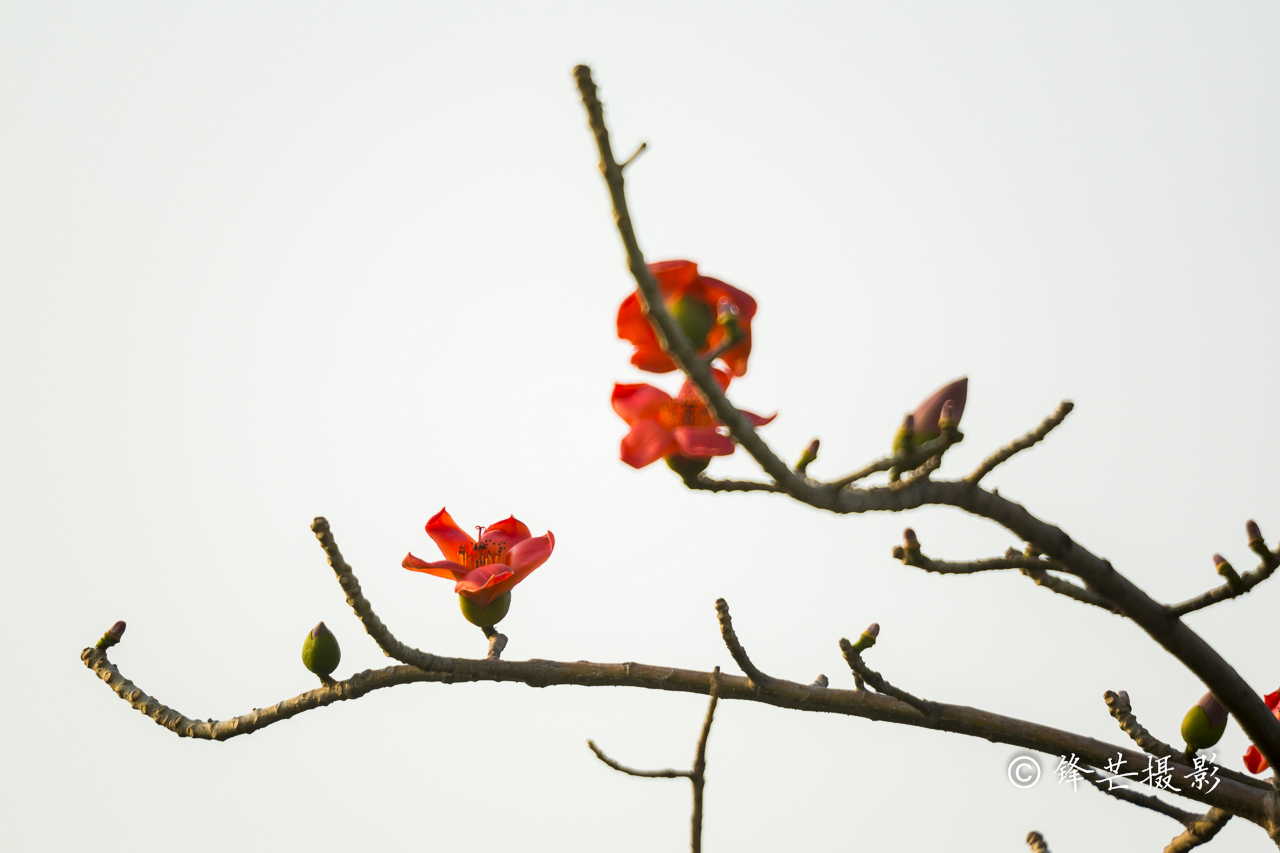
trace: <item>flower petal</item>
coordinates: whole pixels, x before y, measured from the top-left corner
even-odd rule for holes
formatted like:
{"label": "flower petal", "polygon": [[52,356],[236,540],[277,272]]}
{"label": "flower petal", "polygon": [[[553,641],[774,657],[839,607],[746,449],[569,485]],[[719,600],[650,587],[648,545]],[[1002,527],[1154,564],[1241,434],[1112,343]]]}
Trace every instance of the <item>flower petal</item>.
{"label": "flower petal", "polygon": [[497,588],[501,583],[512,577],[513,573],[508,566],[501,564],[491,564],[477,567],[458,580],[455,586],[455,592],[463,595],[482,608],[488,607],[492,600],[507,590]]}
{"label": "flower petal", "polygon": [[1272,709],[1280,719],[1280,689],[1275,692],[1264,696],[1264,701],[1268,708]]}
{"label": "flower petal", "polygon": [[485,550],[489,554],[509,553],[515,545],[530,538],[531,534],[528,527],[511,515],[509,518],[496,522],[485,529],[478,545],[477,550]]}
{"label": "flower petal", "polygon": [[766,417],[744,410],[740,410],[741,414],[754,426],[758,427],[768,424],[777,417],[777,412],[771,415]]}
{"label": "flower petal", "polygon": [[664,299],[682,292],[686,289],[696,284],[700,279],[697,264],[686,260],[673,260],[651,263],[647,265],[648,270],[659,283],[661,292]]}
{"label": "flower petal", "polygon": [[426,531],[439,548],[446,559],[466,563],[467,556],[471,554],[475,541],[472,537],[458,527],[444,507],[426,523]]}
{"label": "flower petal", "polygon": [[402,567],[410,570],[433,575],[451,580],[455,580],[469,571],[465,566],[449,561],[440,561],[432,563],[424,561],[409,553],[402,562]]}
{"label": "flower petal", "polygon": [[748,325],[757,312],[757,303],[749,294],[723,281],[707,276],[700,276],[700,282],[703,288],[708,303],[717,307],[722,299],[727,299],[737,308],[739,324]]}
{"label": "flower petal", "polygon": [[629,341],[638,346],[657,346],[656,334],[644,313],[637,290],[625,298],[620,306],[617,318],[617,333],[619,338]]}
{"label": "flower petal", "polygon": [[633,425],[629,433],[621,441],[620,452],[621,460],[635,468],[642,468],[663,457],[677,451],[677,445],[672,433],[655,420],[647,419],[639,421]]}
{"label": "flower petal", "polygon": [[615,384],[611,400],[614,411],[630,425],[635,425],[638,421],[655,417],[661,408],[671,397],[664,391],[648,384]]}
{"label": "flower petal", "polygon": [[692,458],[702,458],[731,455],[736,447],[730,438],[719,433],[714,427],[681,426],[673,429],[672,433],[682,455]]}
{"label": "flower petal", "polygon": [[518,545],[512,551],[510,564],[513,574],[496,584],[491,590],[494,597],[508,591],[521,582],[533,571],[544,563],[550,556],[554,548],[554,535],[549,531],[544,536],[528,539]]}
{"label": "flower petal", "polygon": [[1257,774],[1261,773],[1269,768],[1269,763],[1256,746],[1251,745],[1243,756],[1243,760],[1248,770],[1252,773]]}
{"label": "flower petal", "polygon": [[644,371],[658,373],[666,373],[676,370],[676,365],[656,343],[652,345],[638,345],[631,358],[632,365]]}

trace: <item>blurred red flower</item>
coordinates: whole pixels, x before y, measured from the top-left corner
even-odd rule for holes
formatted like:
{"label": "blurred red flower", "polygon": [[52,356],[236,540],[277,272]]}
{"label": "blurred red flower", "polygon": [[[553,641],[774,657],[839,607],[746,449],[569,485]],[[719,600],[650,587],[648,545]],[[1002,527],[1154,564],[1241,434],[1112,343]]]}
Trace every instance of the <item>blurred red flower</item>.
{"label": "blurred red flower", "polygon": [[[733,454],[735,447],[732,439],[720,432],[722,428],[693,384],[686,380],[676,398],[649,384],[615,384],[612,399],[613,410],[632,428],[621,442],[621,459],[634,468],[642,468],[661,458],[675,456],[698,460]],[[721,369],[712,369],[713,374],[722,391],[728,387],[732,377]],[[743,415],[757,427],[772,421],[776,415],[764,417],[743,410]]]}
{"label": "blurred red flower", "polygon": [[[750,295],[720,280],[699,274],[697,264],[686,260],[674,260],[648,264],[648,269],[658,282],[664,305],[681,326],[693,346],[703,356],[719,347],[736,323],[742,338],[718,356],[735,376],[744,376],[751,349],[751,323],[758,306]],[[617,319],[618,336],[636,346],[630,362],[642,370],[658,373],[671,372],[677,367],[662,349],[644,311],[637,290],[621,303]],[[729,322],[717,322],[722,318]]]}

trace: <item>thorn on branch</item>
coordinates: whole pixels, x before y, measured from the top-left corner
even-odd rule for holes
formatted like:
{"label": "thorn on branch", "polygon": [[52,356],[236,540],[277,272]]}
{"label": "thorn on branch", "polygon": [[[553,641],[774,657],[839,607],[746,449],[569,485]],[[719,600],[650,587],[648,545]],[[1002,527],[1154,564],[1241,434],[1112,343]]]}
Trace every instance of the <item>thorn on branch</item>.
{"label": "thorn on branch", "polygon": [[722,598],[716,601],[716,610],[723,640],[735,662],[747,677],[753,688],[758,691],[764,690],[774,679],[764,674],[752,663],[734,630],[727,602]]}

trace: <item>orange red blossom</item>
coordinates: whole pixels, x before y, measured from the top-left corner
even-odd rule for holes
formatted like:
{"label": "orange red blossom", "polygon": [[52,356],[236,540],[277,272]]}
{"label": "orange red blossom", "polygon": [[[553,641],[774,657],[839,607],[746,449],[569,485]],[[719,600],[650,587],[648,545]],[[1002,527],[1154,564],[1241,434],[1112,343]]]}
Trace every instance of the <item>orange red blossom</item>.
{"label": "orange red blossom", "polygon": [[[731,332],[730,325],[737,325],[741,339],[720,353],[719,357],[736,377],[744,375],[751,349],[751,322],[757,310],[756,302],[750,295],[720,280],[699,274],[697,264],[686,260],[674,260],[647,264],[649,271],[658,282],[664,305],[681,326],[694,348],[703,356],[717,349]],[[677,367],[663,350],[646,316],[637,291],[629,295],[621,304],[617,318],[617,335],[636,346],[630,362],[642,370],[658,373],[671,372]],[[733,317],[734,323],[716,322]]]}
{"label": "orange red blossom", "polygon": [[[649,384],[615,384],[611,403],[615,411],[631,428],[621,443],[621,459],[632,467],[642,468],[664,457],[682,457],[699,460],[732,454],[735,448],[733,441],[720,432],[722,428],[693,384],[686,380],[676,398]],[[711,371],[721,390],[726,389],[732,379],[727,372],[716,368]],[[772,421],[776,415],[764,417],[743,410],[743,415],[757,427]]]}
{"label": "orange red blossom", "polygon": [[446,559],[428,563],[410,553],[402,560],[404,568],[456,581],[454,590],[482,610],[503,594],[508,592],[548,559],[554,547],[555,539],[550,531],[539,537],[532,537],[527,526],[512,516],[479,530],[481,534],[478,541],[458,527],[447,510],[443,508],[427,522],[425,529]]}
{"label": "orange red blossom", "polygon": [[[1251,745],[1243,757],[1243,761],[1250,772],[1258,774],[1268,769],[1269,763],[1256,746]],[[1272,709],[1273,713],[1280,720],[1280,689],[1273,693],[1264,696],[1264,700],[1268,708]]]}

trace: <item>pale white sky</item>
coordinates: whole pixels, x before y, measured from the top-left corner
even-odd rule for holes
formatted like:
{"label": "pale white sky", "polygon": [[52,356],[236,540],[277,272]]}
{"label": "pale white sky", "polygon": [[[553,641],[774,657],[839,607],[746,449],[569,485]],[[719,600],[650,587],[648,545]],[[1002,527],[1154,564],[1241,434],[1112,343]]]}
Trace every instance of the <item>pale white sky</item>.
{"label": "pale white sky", "polygon": [[[1050,594],[1017,575],[939,579],[896,564],[888,553],[909,523],[935,558],[989,557],[1018,542],[989,523],[937,508],[902,516],[834,517],[771,496],[690,494],[660,465],[636,473],[616,459],[625,426],[607,405],[611,383],[643,381],[612,331],[615,308],[630,288],[571,67],[592,64],[620,154],[650,143],[629,175],[636,225],[650,259],[688,257],[759,299],[751,373],[731,393],[744,408],[781,414],[764,432],[786,458],[821,435],[817,476],[837,476],[886,451],[899,417],[946,379],[971,376],[965,434],[943,471],[959,475],[1070,397],[1077,412],[1048,442],[998,470],[989,483],[1065,529],[1158,598],[1178,601],[1214,584],[1212,552],[1252,568],[1242,524],[1253,516],[1273,544],[1280,532],[1273,433],[1280,418],[1275,330],[1280,244],[1280,13],[1272,3],[694,4],[5,4],[0,5],[0,370],[4,399],[0,510],[8,571],[0,627],[9,663],[0,790],[6,833],[18,848],[124,850],[139,838],[172,849],[661,850],[687,844],[688,785],[626,778],[596,762],[586,738],[635,767],[687,766],[702,716],[703,698],[633,690],[411,685],[327,708],[223,744],[180,740],[129,708],[84,669],[77,654],[117,618],[130,624],[112,659],[144,689],[190,716],[226,718],[315,687],[297,657],[307,629],[323,618],[344,648],[339,677],[387,663],[350,612],[307,525],[323,513],[378,612],[404,641],[441,654],[482,656],[485,639],[461,618],[447,582],[399,569],[404,552],[432,553],[422,524],[443,505],[466,527],[514,515],[558,538],[554,557],[514,593],[507,656],[734,668],[718,637],[712,602],[727,597],[744,643],[767,673],[852,686],[836,643],[878,620],[884,631],[868,662],[908,691],[1122,742],[1101,693],[1126,688],[1144,725],[1168,741],[1203,688],[1132,625]],[[1019,792],[1004,777],[1013,749],[961,737],[731,702],[722,705],[708,751],[706,849],[864,848],[1017,851],[1037,828],[1055,850],[1158,849],[1179,829],[1171,820],[1050,782]],[[1280,686],[1274,639],[1275,589],[1189,618],[1259,691]],[[1214,844],[1221,851],[1268,849],[1258,831],[1237,821]],[[1233,724],[1218,750],[1237,769],[1247,741]],[[752,474],[742,453],[711,473]]]}

